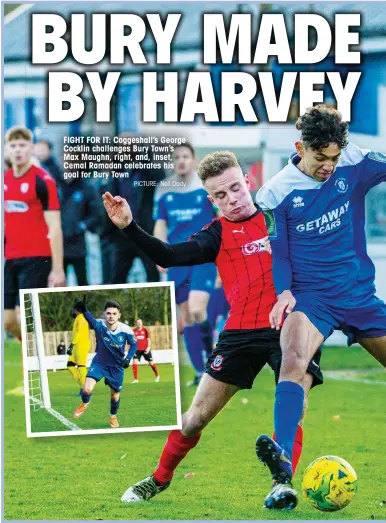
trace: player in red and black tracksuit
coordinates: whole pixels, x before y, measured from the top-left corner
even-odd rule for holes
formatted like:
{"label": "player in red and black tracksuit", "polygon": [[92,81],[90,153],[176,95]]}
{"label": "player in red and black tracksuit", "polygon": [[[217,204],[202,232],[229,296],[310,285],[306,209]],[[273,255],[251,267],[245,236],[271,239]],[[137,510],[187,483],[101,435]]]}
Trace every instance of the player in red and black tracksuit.
{"label": "player in red and black tracksuit", "polygon": [[6,148],[14,167],[6,171],[4,178],[4,202],[5,248],[4,288],[5,328],[20,337],[19,304],[19,289],[25,289],[65,285],[63,266],[63,248],[59,201],[55,182],[47,172],[31,163],[32,141],[32,132],[22,127],[17,127],[9,130],[6,135]]}
{"label": "player in red and black tracksuit", "polygon": [[[199,167],[198,172],[211,201],[218,206],[223,216],[214,220],[202,230],[191,237],[189,241],[171,245],[162,242],[147,234],[134,222],[127,202],[118,196],[114,198],[109,194],[104,195],[104,204],[111,220],[133,241],[161,267],[184,266],[215,262],[230,306],[229,316],[215,349],[207,364],[206,371],[190,408],[183,416],[181,431],[174,431],[170,434],[154,474],[129,488],[122,497],[123,502],[133,502],[151,498],[169,486],[175,469],[190,449],[197,444],[203,428],[214,418],[237,391],[251,387],[255,378],[266,363],[270,365],[278,379],[281,360],[281,353],[279,341],[280,332],[270,328],[269,314],[276,301],[272,275],[272,262],[264,241],[268,234],[262,210],[254,206],[249,190],[249,180],[245,178],[234,155],[228,152],[219,152],[204,158]],[[314,379],[314,384],[323,382],[317,360],[310,368],[303,386],[308,391]],[[294,452],[294,458],[300,458],[300,452]]]}
{"label": "player in red and black tracksuit", "polygon": [[137,341],[137,350],[134,356],[133,361],[133,371],[134,379],[132,383],[138,383],[138,364],[143,356],[152,369],[155,375],[155,381],[159,382],[160,378],[157,366],[153,362],[153,358],[151,350],[151,343],[149,331],[144,327],[141,319],[136,319],[136,328],[133,329],[134,335]]}

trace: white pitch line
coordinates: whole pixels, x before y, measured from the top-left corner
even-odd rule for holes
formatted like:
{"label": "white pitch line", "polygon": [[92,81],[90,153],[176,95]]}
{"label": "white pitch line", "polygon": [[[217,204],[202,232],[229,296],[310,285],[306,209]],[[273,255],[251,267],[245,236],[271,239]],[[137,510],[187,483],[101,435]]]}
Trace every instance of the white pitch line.
{"label": "white pitch line", "polygon": [[[59,413],[53,409],[48,407],[47,411],[67,427],[73,431],[79,430],[83,430],[80,428],[72,422]],[[31,397],[30,400],[35,403],[41,405],[39,406],[43,406],[43,405],[42,401],[36,399]]]}
{"label": "white pitch line", "polygon": [[328,372],[324,372],[325,378],[326,376],[329,380],[330,379],[341,381],[348,381],[355,382],[372,385],[379,385],[386,386],[386,381],[373,380],[357,378],[348,376],[345,376],[341,374],[329,374]]}

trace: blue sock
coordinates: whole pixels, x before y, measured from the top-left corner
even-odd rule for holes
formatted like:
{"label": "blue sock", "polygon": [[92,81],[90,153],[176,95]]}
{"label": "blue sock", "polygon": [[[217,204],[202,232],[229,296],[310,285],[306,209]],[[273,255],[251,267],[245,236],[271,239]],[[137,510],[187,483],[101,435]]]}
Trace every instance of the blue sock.
{"label": "blue sock", "polygon": [[85,405],[86,404],[90,402],[91,394],[85,394],[83,391],[81,395],[82,401]]}
{"label": "blue sock", "polygon": [[279,382],[276,388],[276,394],[274,410],[274,418],[275,432],[277,441],[287,452],[292,459],[292,451],[298,424],[301,418],[303,410],[304,392],[302,386],[294,382],[288,381]]}
{"label": "blue sock", "polygon": [[213,350],[213,330],[212,325],[208,319],[203,322],[198,324],[200,328],[201,332],[203,346],[207,356],[208,357],[210,356]]}
{"label": "blue sock", "polygon": [[205,370],[205,365],[203,357],[203,346],[201,330],[199,324],[195,324],[192,326],[185,326],[183,332],[185,344],[192,365],[198,374],[202,374]]}
{"label": "blue sock", "polygon": [[117,402],[111,399],[111,403],[110,412],[111,415],[116,415],[120,404],[120,397]]}

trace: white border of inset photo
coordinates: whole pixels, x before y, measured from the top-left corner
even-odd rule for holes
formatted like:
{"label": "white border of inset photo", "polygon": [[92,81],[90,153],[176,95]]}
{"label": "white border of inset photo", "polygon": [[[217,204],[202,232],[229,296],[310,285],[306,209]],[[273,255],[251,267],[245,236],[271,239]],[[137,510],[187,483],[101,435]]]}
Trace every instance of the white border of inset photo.
{"label": "white border of inset photo", "polygon": [[[142,283],[111,285],[81,286],[49,288],[31,289],[26,289],[20,290],[20,306],[22,338],[23,367],[25,402],[27,438],[54,436],[71,436],[95,434],[108,434],[142,432],[148,432],[181,429],[182,424],[181,417],[181,404],[177,328],[177,320],[174,282],[157,282],[155,283]],[[51,408],[46,408],[48,412],[70,429],[66,431],[40,432],[31,432],[31,419],[29,385],[29,381],[27,359],[27,342],[26,321],[25,304],[24,296],[27,294],[37,295],[40,293],[50,293],[72,291],[83,291],[136,288],[159,287],[164,287],[166,286],[170,288],[171,313],[172,323],[172,343],[173,357],[174,377],[176,400],[176,411],[177,425],[164,426],[105,429],[97,429],[87,430],[81,429],[74,423],[66,418],[58,412]]]}

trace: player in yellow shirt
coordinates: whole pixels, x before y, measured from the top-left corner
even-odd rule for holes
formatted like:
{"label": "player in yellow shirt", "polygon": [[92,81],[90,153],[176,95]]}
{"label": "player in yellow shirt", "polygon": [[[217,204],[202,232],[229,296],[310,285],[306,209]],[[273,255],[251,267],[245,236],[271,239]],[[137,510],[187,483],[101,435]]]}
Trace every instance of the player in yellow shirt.
{"label": "player in yellow shirt", "polygon": [[67,364],[67,368],[76,382],[79,384],[81,391],[83,387],[87,373],[87,359],[91,346],[89,327],[88,323],[81,312],[77,307],[77,303],[76,302],[72,310],[72,315],[75,319],[72,330],[72,342],[68,348],[67,353],[69,356]]}

